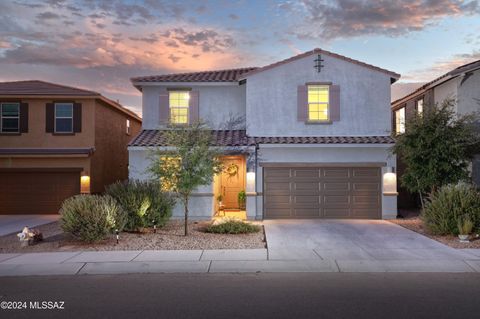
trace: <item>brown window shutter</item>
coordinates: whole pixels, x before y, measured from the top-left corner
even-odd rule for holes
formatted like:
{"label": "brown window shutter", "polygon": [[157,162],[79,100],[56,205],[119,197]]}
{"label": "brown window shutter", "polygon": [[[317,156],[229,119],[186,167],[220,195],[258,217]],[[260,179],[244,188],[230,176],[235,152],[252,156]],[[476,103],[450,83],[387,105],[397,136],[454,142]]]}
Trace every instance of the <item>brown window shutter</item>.
{"label": "brown window shutter", "polygon": [[160,93],[159,100],[159,119],[161,124],[168,124],[170,120],[169,98],[169,93],[165,90]]}
{"label": "brown window shutter", "polygon": [[54,107],[54,103],[47,103],[46,106],[46,132],[49,133],[53,133],[54,131]]}
{"label": "brown window shutter", "polygon": [[297,117],[298,121],[306,122],[308,119],[308,90],[306,85],[301,85],[297,87]]}
{"label": "brown window shutter", "polygon": [[28,103],[21,103],[20,106],[20,133],[27,133],[28,131]]}
{"label": "brown window shutter", "polygon": [[73,132],[76,133],[81,132],[82,130],[82,104],[80,103],[74,103],[73,106]]}
{"label": "brown window shutter", "polygon": [[190,124],[198,122],[200,118],[199,115],[199,92],[197,91],[192,91],[190,92],[189,109],[189,122]]}
{"label": "brown window shutter", "polygon": [[331,85],[329,90],[330,104],[329,102],[330,120],[333,121],[340,121],[340,107],[341,109],[340,102],[340,86],[338,85]]}

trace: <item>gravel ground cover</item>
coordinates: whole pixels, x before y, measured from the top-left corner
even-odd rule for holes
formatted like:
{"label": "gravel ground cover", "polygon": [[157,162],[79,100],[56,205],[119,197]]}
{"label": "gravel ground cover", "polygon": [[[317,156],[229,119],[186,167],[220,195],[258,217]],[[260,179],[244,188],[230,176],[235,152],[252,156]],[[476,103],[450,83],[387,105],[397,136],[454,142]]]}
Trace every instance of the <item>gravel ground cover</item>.
{"label": "gravel ground cover", "polygon": [[[179,220],[170,220],[164,228],[157,229],[157,233],[153,233],[152,229],[148,229],[141,233],[130,233],[124,232],[120,234],[120,239],[119,244],[116,244],[116,240],[114,235],[103,241],[93,244],[88,244],[77,241],[66,234],[62,232],[58,222],[51,223],[36,227],[43,233],[44,239],[41,243],[26,247],[21,247],[16,234],[9,235],[0,237],[0,253],[52,252],[55,251],[99,251],[122,250],[180,250],[203,249],[244,249],[265,248],[265,238],[263,229],[257,233],[232,235],[230,234],[215,234],[203,232],[203,229],[210,223],[206,221],[202,222],[193,222],[189,223],[189,230],[190,234],[187,237],[183,236],[183,221]],[[262,225],[261,223],[255,222],[255,224]]]}
{"label": "gravel ground cover", "polygon": [[433,235],[429,233],[427,229],[425,229],[423,222],[419,217],[410,218],[390,220],[390,222],[397,224],[408,229],[416,232],[440,242],[451,247],[459,249],[466,248],[480,248],[480,238],[476,235],[472,235],[469,243],[460,243],[458,237],[452,235],[444,236]]}

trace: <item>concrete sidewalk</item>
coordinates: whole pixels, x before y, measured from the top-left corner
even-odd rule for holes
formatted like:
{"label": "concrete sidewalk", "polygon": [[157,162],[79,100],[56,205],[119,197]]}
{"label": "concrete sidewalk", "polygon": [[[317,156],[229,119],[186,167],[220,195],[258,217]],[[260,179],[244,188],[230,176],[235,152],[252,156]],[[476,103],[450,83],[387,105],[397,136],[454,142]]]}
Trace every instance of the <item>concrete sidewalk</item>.
{"label": "concrete sidewalk", "polygon": [[342,252],[336,254],[320,249],[288,249],[284,250],[277,248],[273,250],[262,249],[216,250],[122,251],[99,251],[10,254],[0,254],[0,276],[61,275],[144,273],[196,273],[279,272],[454,272],[480,272],[480,250],[454,250],[454,255],[435,254],[434,250],[413,253],[396,249],[385,251],[377,256],[367,255],[360,255]]}

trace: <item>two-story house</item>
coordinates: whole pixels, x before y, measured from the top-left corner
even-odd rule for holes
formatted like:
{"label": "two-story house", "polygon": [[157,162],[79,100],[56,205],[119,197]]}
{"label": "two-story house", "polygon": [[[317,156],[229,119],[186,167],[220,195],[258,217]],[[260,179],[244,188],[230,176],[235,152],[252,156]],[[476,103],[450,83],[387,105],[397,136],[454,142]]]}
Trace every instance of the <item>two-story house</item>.
{"label": "two-story house", "polygon": [[[212,184],[198,189],[190,203],[190,213],[197,218],[211,218],[218,208],[217,197],[222,194],[222,204],[227,209],[238,209],[237,194],[244,189],[247,195],[246,214],[251,219],[296,218],[395,218],[397,214],[395,166],[397,160],[388,152],[394,142],[390,137],[390,87],[401,75],[321,49],[310,51],[264,67],[151,76],[133,78],[131,83],[143,93],[143,131],[129,144],[130,178],[150,178],[147,170],[150,164],[149,149],[166,146],[163,135],[170,125],[184,125],[200,119],[211,125],[214,144],[225,149],[225,172],[215,177]],[[226,129],[224,123],[233,118],[246,118],[242,128]],[[181,207],[176,207],[173,216],[182,216]]]}
{"label": "two-story house", "polygon": [[[480,59],[473,62],[460,66],[433,80],[425,84],[413,92],[391,103],[392,117],[392,125],[393,129],[396,134],[402,134],[405,130],[405,123],[410,118],[416,114],[420,114],[437,104],[441,104],[446,99],[452,99],[456,102],[454,106],[456,114],[467,114],[480,111]],[[416,205],[416,194],[410,194],[399,185],[399,195],[401,200],[401,204],[399,208],[409,208]],[[477,155],[472,162],[472,179],[478,185],[480,185],[480,155]],[[399,160],[399,167],[398,172],[400,176],[405,168]]]}
{"label": "two-story house", "polygon": [[0,82],[0,214],[48,214],[57,213],[64,199],[79,193],[96,193],[103,192],[106,185],[128,177],[128,159],[127,144],[141,129],[141,119],[133,112],[96,92],[39,81]]}

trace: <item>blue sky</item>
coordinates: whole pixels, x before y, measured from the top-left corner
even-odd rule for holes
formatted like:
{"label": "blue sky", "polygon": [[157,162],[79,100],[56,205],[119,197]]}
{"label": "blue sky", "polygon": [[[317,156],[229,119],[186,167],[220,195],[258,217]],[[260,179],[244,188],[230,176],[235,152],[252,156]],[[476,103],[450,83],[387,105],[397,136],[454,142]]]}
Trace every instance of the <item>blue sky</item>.
{"label": "blue sky", "polygon": [[137,111],[142,107],[140,93],[130,85],[129,78],[135,76],[266,65],[318,47],[391,70],[402,74],[401,83],[422,82],[428,81],[459,65],[480,59],[480,2],[475,0],[417,0],[395,1],[373,0],[287,0],[189,1],[133,0],[126,1],[86,0],[15,0],[0,2],[0,81],[38,79],[96,90]]}

